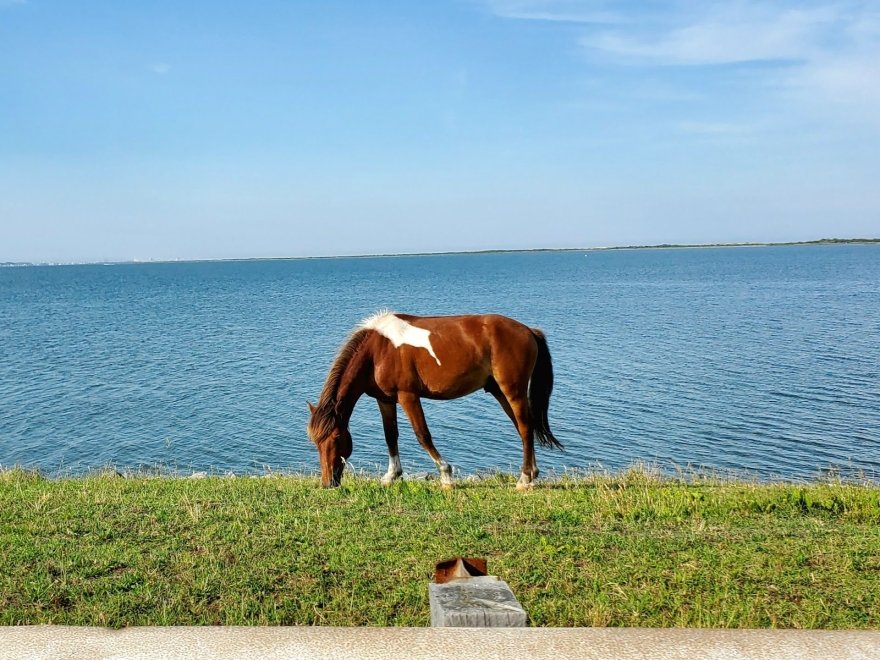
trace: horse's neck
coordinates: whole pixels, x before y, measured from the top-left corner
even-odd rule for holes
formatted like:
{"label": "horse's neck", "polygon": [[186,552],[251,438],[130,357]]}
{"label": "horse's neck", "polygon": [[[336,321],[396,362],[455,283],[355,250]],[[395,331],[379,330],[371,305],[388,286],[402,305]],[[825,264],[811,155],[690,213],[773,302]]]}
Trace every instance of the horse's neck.
{"label": "horse's neck", "polygon": [[358,399],[366,392],[366,371],[369,365],[366,347],[361,347],[351,358],[345,368],[339,381],[335,398],[337,402],[336,413],[346,427]]}

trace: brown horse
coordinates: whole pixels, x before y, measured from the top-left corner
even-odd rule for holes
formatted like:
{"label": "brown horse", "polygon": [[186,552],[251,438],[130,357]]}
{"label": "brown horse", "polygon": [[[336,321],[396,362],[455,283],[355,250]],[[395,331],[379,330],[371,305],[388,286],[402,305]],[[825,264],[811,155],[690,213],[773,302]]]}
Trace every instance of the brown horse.
{"label": "brown horse", "polygon": [[426,317],[382,312],[364,320],[349,337],[332,364],[317,406],[308,403],[311,414],[307,433],[318,449],[322,484],[326,487],[339,486],[346,459],[352,454],[352,440],[348,428],[351,415],[357,401],[364,393],[376,399],[381,413],[389,457],[388,471],[382,479],[382,484],[390,484],[402,475],[398,452],[397,403],[403,408],[418,440],[437,466],[444,486],[452,486],[452,470],[434,446],[422,409],[420,398],[447,400],[464,396],[481,388],[493,395],[516,427],[523,444],[523,466],[517,488],[529,488],[538,474],[534,449],[534,436],[543,446],[563,448],[550,431],[548,420],[548,407],[553,384],[552,362],[544,334],[515,320],[497,315]]}

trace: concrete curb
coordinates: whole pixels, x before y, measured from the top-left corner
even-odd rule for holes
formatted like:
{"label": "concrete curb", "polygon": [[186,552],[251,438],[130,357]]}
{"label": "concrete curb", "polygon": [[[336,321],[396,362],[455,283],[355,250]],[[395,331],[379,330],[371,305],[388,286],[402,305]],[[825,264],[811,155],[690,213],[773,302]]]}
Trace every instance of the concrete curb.
{"label": "concrete curb", "polygon": [[699,658],[731,660],[743,658],[852,659],[880,658],[880,632],[858,631],[731,630],[607,628],[348,628],[326,627],[139,627],[117,630],[99,628],[56,626],[0,627],[0,658],[66,658],[290,658],[365,659],[410,658],[553,658],[690,659]]}

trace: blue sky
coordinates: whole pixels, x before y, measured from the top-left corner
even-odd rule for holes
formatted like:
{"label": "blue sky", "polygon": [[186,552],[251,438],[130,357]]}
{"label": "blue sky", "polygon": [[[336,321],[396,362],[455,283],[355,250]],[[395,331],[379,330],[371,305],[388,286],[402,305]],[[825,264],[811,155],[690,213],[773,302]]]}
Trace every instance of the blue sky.
{"label": "blue sky", "polygon": [[876,2],[707,2],[538,0],[171,2],[0,0],[0,260],[59,261],[294,256],[512,248],[571,247],[674,242],[767,241],[880,235],[880,5]]}

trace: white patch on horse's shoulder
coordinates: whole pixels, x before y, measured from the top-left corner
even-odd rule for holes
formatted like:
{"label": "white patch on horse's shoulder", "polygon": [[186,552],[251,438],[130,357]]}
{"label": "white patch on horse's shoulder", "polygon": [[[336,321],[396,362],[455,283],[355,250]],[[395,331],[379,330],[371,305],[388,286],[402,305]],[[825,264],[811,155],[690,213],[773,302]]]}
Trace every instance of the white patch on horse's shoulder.
{"label": "white patch on horse's shoulder", "polygon": [[392,312],[385,310],[366,318],[359,324],[359,328],[375,330],[391,341],[396,349],[405,344],[419,348],[425,348],[436,361],[438,365],[442,364],[434,351],[430,341],[430,331],[416,327],[401,319]]}

